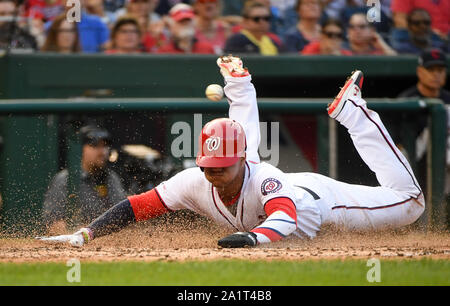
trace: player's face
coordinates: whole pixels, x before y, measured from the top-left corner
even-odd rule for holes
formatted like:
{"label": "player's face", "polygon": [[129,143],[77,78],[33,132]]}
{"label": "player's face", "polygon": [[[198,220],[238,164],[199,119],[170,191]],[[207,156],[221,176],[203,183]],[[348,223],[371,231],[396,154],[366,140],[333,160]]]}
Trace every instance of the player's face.
{"label": "player's face", "polygon": [[446,79],[446,75],[447,71],[446,67],[442,66],[435,65],[428,68],[425,68],[421,66],[418,67],[417,71],[417,75],[420,83],[429,88],[435,89],[439,89],[443,87],[445,85]]}
{"label": "player's face", "polygon": [[239,174],[242,172],[243,167],[245,167],[245,161],[246,160],[242,159],[230,167],[214,168],[204,168],[204,173],[206,178],[214,187],[223,189],[241,179],[242,179]]}

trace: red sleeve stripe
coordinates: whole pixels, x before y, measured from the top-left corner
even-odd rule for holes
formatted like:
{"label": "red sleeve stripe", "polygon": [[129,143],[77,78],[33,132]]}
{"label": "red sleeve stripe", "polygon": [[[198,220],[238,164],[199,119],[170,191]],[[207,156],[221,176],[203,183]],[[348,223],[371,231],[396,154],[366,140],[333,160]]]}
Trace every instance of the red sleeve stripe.
{"label": "red sleeve stripe", "polygon": [[165,213],[169,211],[159,196],[155,188],[147,192],[141,194],[128,197],[136,219],[136,221],[141,221],[156,217]]}
{"label": "red sleeve stripe", "polygon": [[290,217],[297,222],[297,217],[296,208],[294,203],[290,198],[284,197],[277,197],[279,198],[274,198],[266,202],[264,209],[267,215],[268,216],[269,216],[276,211],[282,211],[288,215]]}
{"label": "red sleeve stripe", "polygon": [[277,241],[282,239],[283,237],[283,235],[281,233],[270,228],[264,227],[258,227],[251,230],[251,232],[258,233],[264,235],[272,241]]}

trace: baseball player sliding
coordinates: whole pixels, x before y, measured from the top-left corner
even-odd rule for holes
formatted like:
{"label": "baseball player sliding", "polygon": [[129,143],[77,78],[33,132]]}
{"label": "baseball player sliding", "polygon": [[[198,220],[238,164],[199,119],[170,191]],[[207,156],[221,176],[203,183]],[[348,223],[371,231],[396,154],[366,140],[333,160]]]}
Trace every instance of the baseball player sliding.
{"label": "baseball player sliding", "polygon": [[198,167],[184,170],[147,192],[131,196],[117,204],[84,228],[71,235],[37,238],[45,241],[68,242],[75,246],[81,246],[95,238],[121,230],[129,224],[158,216],[165,213],[181,209],[188,209],[207,217],[235,232],[217,242],[220,247],[244,247],[277,241],[289,235],[312,239],[324,224],[331,224],[348,229],[373,230],[405,226],[415,221],[424,211],[425,203],[423,194],[408,162],[395,145],[376,112],[368,109],[365,100],[360,97],[364,74],[360,71],[354,71],[328,109],[328,114],[347,128],[355,147],[364,161],[376,175],[381,186],[373,187],[343,183],[316,173],[285,173],[267,163],[261,163],[257,152],[260,140],[258,111],[255,88],[251,82],[251,76],[238,57],[226,56],[218,59],[217,63],[225,80],[225,91],[229,104],[229,118],[221,118],[210,121],[203,127],[199,140],[199,150],[196,161]]}

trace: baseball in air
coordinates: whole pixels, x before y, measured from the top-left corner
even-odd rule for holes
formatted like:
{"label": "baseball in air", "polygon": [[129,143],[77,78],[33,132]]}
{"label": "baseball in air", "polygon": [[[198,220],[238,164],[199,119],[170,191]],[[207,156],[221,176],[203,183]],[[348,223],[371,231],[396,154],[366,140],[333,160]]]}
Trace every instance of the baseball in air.
{"label": "baseball in air", "polygon": [[211,84],[209,85],[208,85],[205,91],[205,94],[208,99],[212,101],[218,101],[222,99],[224,95],[223,87],[217,84]]}

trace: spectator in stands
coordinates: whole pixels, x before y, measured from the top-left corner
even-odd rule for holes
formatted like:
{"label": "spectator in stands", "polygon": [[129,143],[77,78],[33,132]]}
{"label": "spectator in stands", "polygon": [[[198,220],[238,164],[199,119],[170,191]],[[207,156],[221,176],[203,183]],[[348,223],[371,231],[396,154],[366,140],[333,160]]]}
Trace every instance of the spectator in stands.
{"label": "spectator in stands", "polygon": [[109,54],[125,54],[140,53],[142,52],[141,35],[141,30],[139,25],[137,21],[134,17],[130,16],[123,16],[117,20],[111,31],[111,48],[104,53]]}
{"label": "spectator in stands", "polygon": [[[282,31],[282,22],[279,18],[279,13],[275,7],[271,5],[271,0],[244,0],[240,2],[239,6],[240,8],[238,15],[225,15],[220,17],[220,19],[229,24],[232,28],[232,33],[239,33],[242,29],[242,22],[244,18],[242,16],[242,12],[246,6],[251,5],[258,3],[265,6],[269,9],[271,17],[270,22],[270,29],[268,35],[272,38],[276,38],[277,42],[281,40],[276,33],[278,30]],[[228,3],[227,1],[224,3]]]}
{"label": "spectator in stands", "polygon": [[37,44],[35,38],[26,30],[19,26],[14,16],[18,16],[17,15],[19,9],[16,5],[16,2],[12,0],[0,0],[0,17],[8,19],[4,21],[0,20],[0,49],[10,50],[15,49],[20,49],[37,50]]}
{"label": "spectator in stands", "polygon": [[66,0],[55,0],[51,1],[45,0],[28,0],[24,1],[25,9],[25,16],[33,18],[39,18],[46,22],[53,20],[64,12],[65,8]]}
{"label": "spectator in stands", "polygon": [[[69,171],[65,169],[56,174],[49,185],[48,191],[45,194],[43,206],[43,221],[49,231],[63,231],[66,226],[71,227],[77,227],[86,223],[95,218],[111,207],[115,203],[125,198],[126,194],[121,183],[120,179],[116,173],[108,168],[108,161],[110,149],[110,135],[108,131],[94,126],[86,126],[80,129],[82,140],[81,176],[79,183],[78,193],[75,198],[76,203],[69,203],[68,185]],[[74,208],[69,205],[74,204]]]}
{"label": "spectator in stands", "polygon": [[280,40],[276,35],[272,35],[269,31],[270,27],[270,21],[271,17],[269,8],[263,4],[253,1],[245,5],[242,14],[243,19],[242,24],[242,29],[240,32],[233,35],[226,41],[224,52],[227,53],[248,53],[266,55],[278,55],[279,53],[284,51]]}
{"label": "spectator in stands", "polygon": [[[271,13],[271,24],[270,29],[271,33],[280,37],[284,36],[285,32],[297,23],[298,16],[294,9],[297,0],[224,0],[223,3],[222,15],[221,19],[229,23],[233,26],[240,24],[242,21],[241,13],[245,5],[250,2],[258,2],[268,7]],[[234,33],[238,32],[241,28],[237,27],[232,29]]]}
{"label": "spectator in stands", "polygon": [[291,28],[296,24],[297,20],[297,14],[293,9],[297,0],[243,0],[243,9],[247,5],[256,2],[261,4],[265,6],[269,9],[271,17],[270,24],[270,32],[274,35],[278,35],[283,36],[287,29]]}
{"label": "spectator in stands", "polygon": [[284,44],[287,52],[293,52],[297,53],[303,50],[304,47],[311,42],[314,42],[319,40],[321,33],[321,27],[319,21],[322,14],[320,2],[319,0],[298,0],[295,8],[298,13],[299,19],[295,26],[287,31],[284,37]]}
{"label": "spectator in stands", "polygon": [[104,1],[102,0],[85,0],[85,4],[87,13],[100,17],[103,22],[108,26],[112,25],[115,21],[115,14],[110,12],[105,9]]}
{"label": "spectator in stands", "polygon": [[445,103],[450,105],[450,92],[444,89],[447,73],[447,65],[445,53],[438,49],[427,49],[419,56],[419,63],[416,70],[418,81],[416,85],[406,90],[399,95],[399,97],[412,97],[435,98],[441,99]]}
{"label": "spectator in stands", "polygon": [[117,12],[118,17],[126,15],[135,17],[139,23],[142,36],[142,42],[145,52],[155,52],[160,47],[167,42],[167,38],[164,32],[165,26],[165,19],[155,12],[155,9],[158,3],[158,0],[127,0],[125,7]]}
{"label": "spectator in stands", "polygon": [[158,0],[126,0],[125,6],[117,11],[116,14],[118,18],[124,15],[133,15],[138,20],[141,25],[145,23],[146,26],[150,23],[160,21],[161,17],[157,12],[156,14],[155,9],[158,4]]}
{"label": "spectator in stands", "polygon": [[413,9],[420,8],[426,10],[431,17],[431,29],[444,40],[448,40],[448,35],[450,31],[450,1],[446,0],[392,0],[391,8],[393,13],[394,27],[401,29],[407,29],[408,25],[408,20],[407,16]]}
{"label": "spectator in stands", "polygon": [[24,9],[23,16],[27,18],[28,28],[31,35],[35,38],[37,43],[38,49],[42,49],[43,46],[46,40],[47,35],[46,30],[45,23],[51,20],[54,20],[57,16],[61,15],[64,11],[65,0],[56,0],[52,1],[44,0],[29,0],[25,1],[21,1],[24,3]]}
{"label": "spectator in stands", "polygon": [[345,47],[352,55],[397,55],[396,51],[390,47],[376,31],[368,21],[365,14],[357,13],[350,18],[347,31],[348,42]]}
{"label": "spectator in stands", "polygon": [[169,13],[170,18],[168,20],[170,32],[170,40],[167,44],[162,46],[157,52],[160,53],[165,53],[180,54],[185,53],[208,54],[214,54],[214,49],[212,45],[206,42],[198,41],[195,37],[194,12],[191,6],[183,3],[179,3],[172,8]]}
{"label": "spectator in stands", "polygon": [[[392,36],[392,44],[395,50],[399,53],[419,54],[426,49],[433,48],[439,48],[447,52],[447,47],[445,42],[441,40],[441,38],[431,30],[431,18],[428,12],[423,9],[414,9],[407,15],[407,22],[408,26],[407,30],[401,29],[395,29]],[[403,35],[400,31],[404,31]]]}
{"label": "spectator in stands", "polygon": [[230,25],[218,19],[220,13],[219,0],[193,0],[193,8],[196,15],[194,22],[196,30],[196,39],[200,42],[206,42],[212,45],[216,54],[222,54],[227,38],[232,34]]}
{"label": "spectator in stands", "polygon": [[109,29],[105,23],[97,16],[89,14],[82,9],[81,16],[81,21],[77,24],[80,35],[81,47],[83,52],[90,53],[100,52],[106,48],[109,40]]}
{"label": "spectator in stands", "polygon": [[374,1],[362,0],[326,0],[321,2],[324,6],[324,17],[327,18],[340,19],[344,26],[348,25],[349,20],[354,13],[363,13],[377,20],[372,21],[372,26],[376,28],[378,33],[383,35],[381,37],[388,37],[392,26],[392,16],[390,8],[391,0]]}
{"label": "spectator in stands", "polygon": [[29,33],[35,38],[38,48],[39,49],[41,49],[44,44],[45,43],[47,34],[45,30],[45,24],[41,18],[35,17],[29,17],[28,22]]}
{"label": "spectator in stands", "polygon": [[344,34],[344,29],[342,24],[339,20],[333,19],[328,19],[322,26],[321,35],[319,40],[312,42],[305,46],[301,52],[301,54],[306,55],[350,55],[348,51],[343,49],[342,46]]}
{"label": "spectator in stands", "polygon": [[68,22],[65,14],[62,14],[54,19],[54,20],[48,31],[45,43],[40,51],[47,52],[72,53],[76,53],[80,52],[79,36],[78,29],[75,23]]}
{"label": "spectator in stands", "polygon": [[[81,7],[80,22],[76,22],[78,29],[80,41],[81,51],[87,53],[93,53],[100,52],[106,49],[108,45],[109,39],[109,29],[107,25],[102,21],[100,17],[90,14],[86,12],[84,2],[82,2],[86,0],[81,0]],[[73,13],[72,6],[65,6],[65,10],[64,14],[68,15],[71,13]],[[48,22],[46,25],[47,30],[50,27],[52,22]]]}

